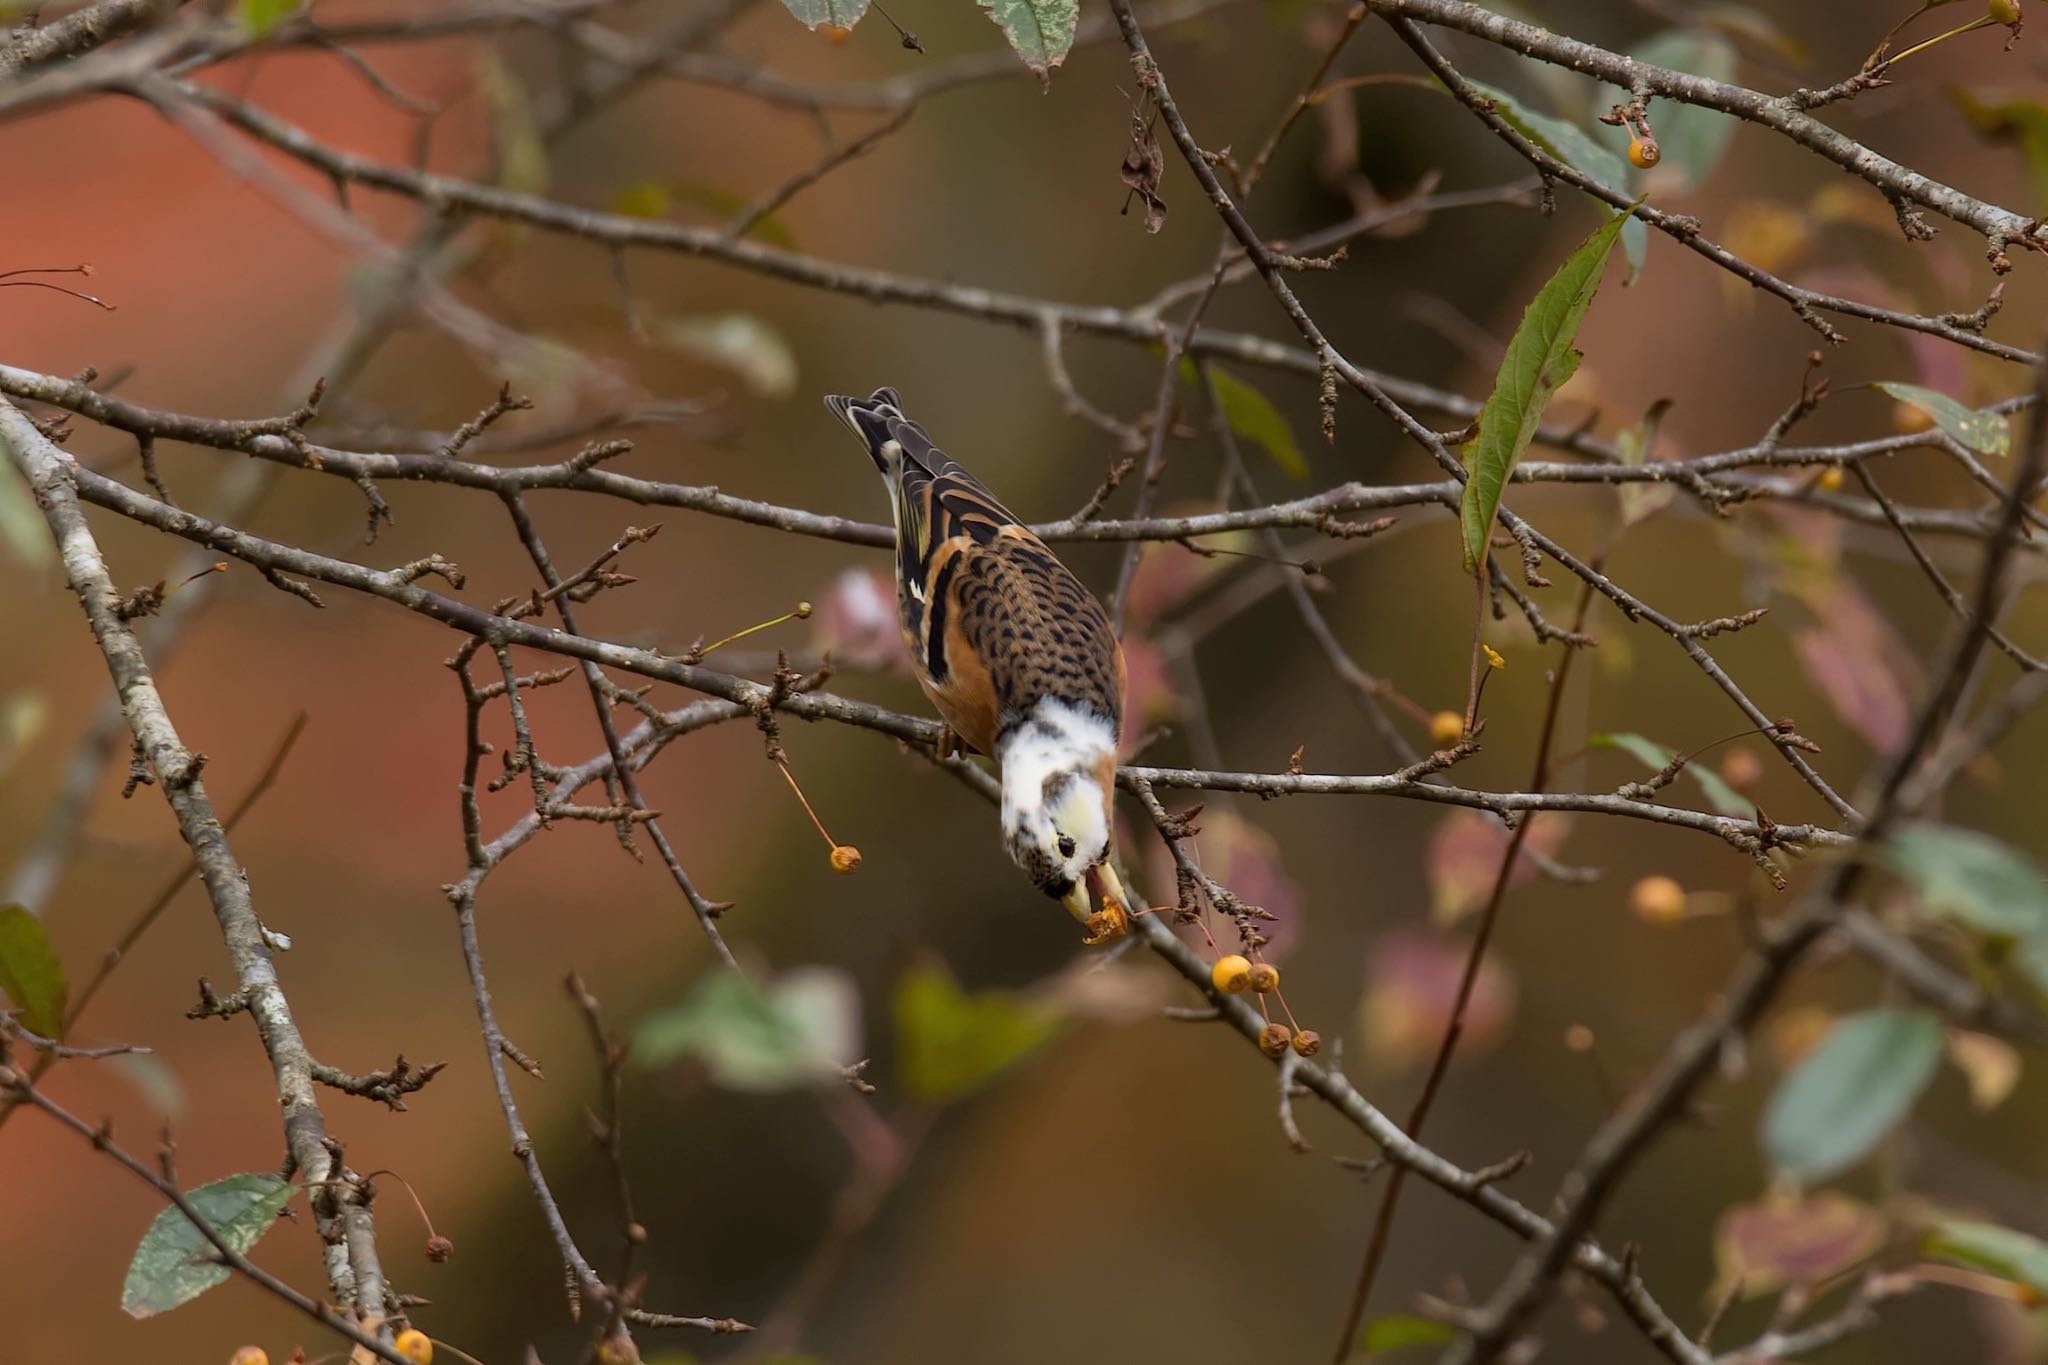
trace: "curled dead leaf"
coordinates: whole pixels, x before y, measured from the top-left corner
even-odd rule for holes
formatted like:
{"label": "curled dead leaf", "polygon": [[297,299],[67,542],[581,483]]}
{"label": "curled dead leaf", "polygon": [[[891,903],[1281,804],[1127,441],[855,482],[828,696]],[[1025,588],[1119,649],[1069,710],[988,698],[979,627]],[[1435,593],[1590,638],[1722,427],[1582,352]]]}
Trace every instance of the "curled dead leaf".
{"label": "curled dead leaf", "polygon": [[[1124,156],[1120,171],[1122,182],[1145,204],[1145,231],[1156,234],[1163,228],[1168,207],[1158,193],[1165,166],[1164,153],[1155,133],[1152,120],[1140,109],[1134,109],[1131,115],[1130,145]],[[1124,212],[1128,212],[1130,195],[1126,196]]]}

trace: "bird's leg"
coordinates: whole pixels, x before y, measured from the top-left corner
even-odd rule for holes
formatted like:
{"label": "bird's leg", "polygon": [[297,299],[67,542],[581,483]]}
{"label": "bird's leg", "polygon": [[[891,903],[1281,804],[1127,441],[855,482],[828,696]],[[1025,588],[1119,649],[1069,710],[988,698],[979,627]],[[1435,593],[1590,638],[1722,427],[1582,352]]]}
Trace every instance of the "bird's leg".
{"label": "bird's leg", "polygon": [[966,744],[948,723],[941,721],[939,733],[934,744],[935,757],[941,761],[965,754]]}

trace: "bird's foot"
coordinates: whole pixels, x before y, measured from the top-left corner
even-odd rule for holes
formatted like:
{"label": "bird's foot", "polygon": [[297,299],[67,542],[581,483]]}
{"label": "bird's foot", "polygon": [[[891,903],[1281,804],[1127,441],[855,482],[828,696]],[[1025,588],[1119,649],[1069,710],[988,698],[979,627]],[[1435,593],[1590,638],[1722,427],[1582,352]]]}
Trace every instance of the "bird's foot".
{"label": "bird's foot", "polygon": [[966,745],[959,735],[948,725],[942,722],[934,747],[935,757],[942,761],[956,757],[963,756],[966,751]]}

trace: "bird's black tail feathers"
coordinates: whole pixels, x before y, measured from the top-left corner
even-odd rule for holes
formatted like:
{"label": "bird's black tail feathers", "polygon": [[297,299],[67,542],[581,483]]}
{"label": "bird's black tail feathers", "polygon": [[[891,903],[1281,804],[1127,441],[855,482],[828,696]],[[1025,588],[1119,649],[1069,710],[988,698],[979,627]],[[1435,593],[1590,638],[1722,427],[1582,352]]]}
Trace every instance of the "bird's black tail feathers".
{"label": "bird's black tail feathers", "polygon": [[905,422],[900,393],[890,387],[881,387],[866,399],[842,395],[828,395],[824,401],[829,410],[866,442],[871,458],[885,475],[889,472],[882,454],[882,446],[892,439],[891,421]]}

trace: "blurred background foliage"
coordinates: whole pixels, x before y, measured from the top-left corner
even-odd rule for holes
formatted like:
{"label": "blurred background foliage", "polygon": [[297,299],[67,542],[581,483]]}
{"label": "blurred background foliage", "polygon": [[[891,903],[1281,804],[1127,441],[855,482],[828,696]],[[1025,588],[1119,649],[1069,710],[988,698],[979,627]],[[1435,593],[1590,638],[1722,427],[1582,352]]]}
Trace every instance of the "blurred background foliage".
{"label": "blurred background foliage", "polygon": [[[863,851],[856,876],[839,877],[747,725],[697,734],[642,778],[694,876],[752,960],[781,969],[779,995],[719,1001],[705,944],[658,864],[627,859],[607,829],[568,823],[530,845],[485,886],[481,917],[499,1011],[546,1082],[514,1077],[544,1161],[586,1248],[614,1238],[608,1177],[580,1116],[598,1076],[564,973],[579,971],[619,1031],[640,1040],[624,1092],[625,1144],[639,1202],[650,1301],[765,1324],[836,1220],[865,1212],[843,1190],[876,1189],[873,1221],[818,1284],[802,1336],[646,1343],[651,1355],[765,1359],[768,1348],[829,1362],[1315,1359],[1329,1350],[1379,1192],[1332,1161],[1367,1155],[1360,1137],[1306,1106],[1298,1156],[1276,1124],[1272,1070],[1249,1050],[1157,1008],[1189,1001],[1161,967],[1079,972],[1071,926],[1004,863],[989,810],[878,735],[790,722],[790,759],[834,836]],[[301,1025],[322,1060],[363,1071],[400,1052],[449,1067],[402,1115],[337,1096],[324,1101],[357,1167],[402,1174],[457,1248],[437,1265],[401,1193],[387,1184],[377,1210],[387,1269],[432,1304],[418,1318],[482,1360],[560,1359],[582,1338],[496,1113],[442,885],[461,872],[461,718],[441,629],[340,591],[306,606],[237,571],[164,658],[159,681],[228,799],[302,710],[310,717],[277,784],[235,834],[260,909],[298,948],[281,960]],[[874,475],[816,404],[816,394],[902,389],[918,416],[1025,516],[1076,508],[1100,481],[1114,444],[1061,412],[1033,335],[946,313],[878,306],[710,263],[635,252],[625,267],[634,322],[603,250],[517,228],[471,228],[457,295],[529,340],[494,352],[409,320],[330,398],[323,420],[445,431],[509,381],[541,410],[516,424],[592,411],[596,365],[624,390],[702,410],[650,431],[620,468],[878,521]],[[88,260],[116,313],[30,289],[1,294],[11,364],[124,375],[123,397],[180,411],[253,416],[287,410],[386,268],[338,250],[139,101],[84,102],[12,127],[5,266]],[[1529,1148],[1520,1195],[1551,1188],[1590,1128],[1718,988],[1743,944],[1743,917],[1781,899],[1741,854],[1707,838],[1623,820],[1544,817],[1542,852],[1599,869],[1587,884],[1521,876],[1429,1142],[1469,1166]],[[1200,193],[1169,152],[1163,231],[1118,211],[1132,76],[1115,42],[1079,46],[1046,91],[1020,71],[928,98],[899,130],[761,223],[753,235],[834,260],[1075,302],[1135,303],[1208,267],[1218,237]],[[1204,865],[1279,916],[1290,1000],[1389,1112],[1405,1112],[1439,1032],[1476,908],[1503,847],[1487,819],[1465,811],[1376,799],[1211,799],[1199,845]],[[1794,716],[1838,787],[1896,738],[1946,618],[1898,543],[1805,510],[1761,504],[1717,520],[1684,499],[1618,542],[1616,579],[1681,620],[1771,606],[1771,625],[1717,641],[1716,654],[1771,713]],[[449,104],[432,126],[431,162],[572,202],[715,224],[819,154],[811,115],[683,81],[659,81],[546,148],[533,130],[563,74],[553,44],[528,32],[378,48],[378,69],[400,88]],[[1151,547],[1133,600],[1133,663],[1149,761],[1378,772],[1394,766],[1280,594],[1271,565]],[[128,1256],[158,1207],[70,1139],[31,1117],[0,1129],[0,1279],[9,1359],[219,1361],[244,1340],[282,1360],[308,1330],[283,1307],[233,1284],[171,1315],[134,1323],[114,1310]],[[1650,233],[1639,278],[1611,275],[1581,334],[1585,365],[1558,409],[1611,437],[1668,399],[1657,448],[1668,457],[1755,440],[1797,395],[1814,332],[1766,299]],[[1659,124],[1667,158],[1648,184],[1743,255],[1796,281],[1925,312],[1974,307],[1985,286],[1981,241],[1903,242],[1886,204],[1801,150],[1746,124],[1686,111]],[[888,623],[887,557],[758,528],[670,513],[664,536],[634,551],[631,588],[583,609],[587,633],[676,651],[787,610],[799,598],[820,610],[747,644],[833,650],[837,690],[923,714]],[[1597,219],[1562,192],[1553,218],[1506,202],[1440,212],[1354,242],[1343,267],[1298,286],[1354,360],[1481,397],[1523,302]],[[156,1049],[150,1062],[69,1065],[51,1083],[145,1150],[173,1125],[187,1183],[275,1166],[278,1123],[266,1068],[241,1021],[184,1023],[196,979],[225,969],[216,930],[189,888],[85,1018],[78,1036]],[[1682,1321],[1698,1321],[1733,1256],[1782,1254],[1760,1111],[1782,1071],[1827,1028],[1881,997],[1852,960],[1809,972],[1752,1046],[1740,1075],[1638,1168],[1603,1224],[1611,1243],[1640,1242],[1653,1285]],[[1927,53],[1895,85],[1829,112],[1844,129],[1899,161],[2017,209],[2048,207],[2048,122],[2037,46],[1987,33]],[[1870,1211],[1911,1195],[2043,1233],[2046,1099],[2030,1068],[2008,1094],[1972,1093],[1983,1066],[1945,1067],[1883,1158],[1839,1180],[1795,1230],[1862,1248],[1886,1236]],[[1522,179],[1526,169],[1442,94],[1404,83],[1363,84],[1307,119],[1278,155],[1252,217],[1282,237],[1422,188],[1479,189]],[[1451,518],[1419,513],[1324,556],[1320,604],[1359,661],[1423,714],[1462,705],[1471,605]],[[107,690],[35,526],[0,577],[0,869],[32,846],[70,750]],[[1525,7],[1548,27],[1768,89],[1824,84],[1852,70],[1894,16],[1883,7],[1585,2]],[[1639,751],[1596,735],[1695,750],[1741,727],[1726,699],[1664,639],[1595,608],[1599,645],[1568,690],[1559,780],[1605,791],[1646,771]],[[1198,137],[1208,146],[1255,147],[1335,32],[1339,9],[1302,0],[1234,4],[1152,34]],[[477,601],[525,591],[532,572],[496,510],[441,486],[386,489],[398,516],[365,552],[362,506],[327,480],[281,478],[248,523],[272,538],[398,564],[437,551],[465,566]],[[744,4],[714,43],[734,59],[802,82],[875,82],[1002,42],[973,5],[896,0],[922,56],[871,18],[847,36],[809,31],[774,3]],[[58,956],[80,977],[185,855],[161,804],[96,796],[85,841],[46,913]],[[1802,440],[1864,439],[1917,419],[1874,382],[1918,383],[1974,405],[2010,396],[2025,376],[1958,348],[1852,324],[1825,361],[1836,395],[1801,428]],[[329,54],[264,54],[207,77],[340,145],[389,162],[414,155],[415,123]],[[1269,498],[1346,481],[1433,478],[1423,456],[1348,398],[1332,446],[1307,379],[1233,372],[1269,400],[1291,433],[1253,473]],[[1942,1289],[1888,1308],[1839,1359],[1911,1362],[1964,1351],[1973,1360],[2043,1360],[2040,1324],[2008,1304]],[[1372,1316],[1409,1311],[1417,1293],[1486,1292],[1517,1248],[1426,1188],[1409,1192]],[[1487,624],[1508,665],[1489,685],[1485,747],[1458,776],[1475,787],[1526,784],[1555,646],[1538,648],[1517,620]],[[1955,789],[1944,817],[2043,854],[2038,715]],[[1626,136],[1592,121],[1614,92],[1471,42],[1451,50],[1530,119],[1573,122],[1618,165]],[[1096,403],[1130,417],[1150,406],[1158,361],[1142,349],[1083,337],[1068,345],[1075,382]],[[1714,772],[1785,823],[1829,814],[1754,740],[1716,750]],[[1510,501],[1576,548],[1605,538],[1620,514],[1612,492],[1591,487],[1516,487]],[[640,510],[580,495],[532,500],[558,561],[582,562]],[[1575,1298],[1546,1321],[1557,1359],[1641,1361],[1650,1351]],[[544,755],[578,762],[600,748],[585,698],[567,687],[529,703]],[[1158,494],[1163,507],[1210,505],[1220,474],[1207,438],[1179,443]],[[804,1087],[791,1036],[866,1058],[876,1095]],[[175,547],[135,527],[99,519],[120,578],[146,583],[174,563]],[[1925,451],[1895,461],[1891,491],[1921,504],[1969,505],[1952,468]],[[1227,289],[1209,320],[1284,336],[1256,285]],[[1398,43],[1368,24],[1339,70],[1414,74]],[[163,474],[195,496],[237,457],[166,447]],[[2032,345],[2044,295],[2023,267],[2007,292],[2008,337]],[[265,1242],[265,1264],[319,1283],[315,1244],[302,1229]],[[123,478],[139,473],[125,441],[89,426],[69,448]],[[358,191],[354,211],[394,241],[416,226],[411,205]],[[1132,868],[1155,900],[1173,878],[1147,840],[1127,833]],[[1069,561],[1106,589],[1119,551],[1073,547]],[[1724,1340],[1746,1339],[1771,1312],[1762,1295],[1736,1306]],[[672,3],[618,4],[634,31],[674,21]],[[501,828],[529,801],[521,783],[485,799]],[[377,4],[321,3],[324,20],[389,12]]]}

